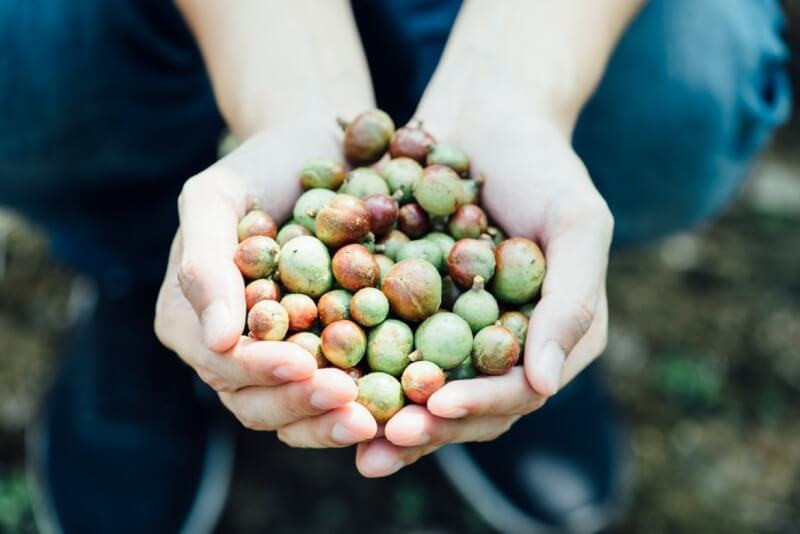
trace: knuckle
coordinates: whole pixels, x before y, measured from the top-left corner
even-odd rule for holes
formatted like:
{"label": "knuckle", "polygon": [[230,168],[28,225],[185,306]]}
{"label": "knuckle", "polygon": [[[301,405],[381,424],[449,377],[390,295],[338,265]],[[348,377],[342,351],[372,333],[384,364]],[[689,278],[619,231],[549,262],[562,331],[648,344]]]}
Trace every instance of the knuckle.
{"label": "knuckle", "polygon": [[183,258],[180,264],[178,272],[178,280],[185,295],[190,295],[203,279],[205,275],[204,268],[200,262],[192,258]]}
{"label": "knuckle", "polygon": [[225,378],[215,371],[203,366],[195,366],[195,370],[202,381],[218,393],[233,393],[235,389]]}
{"label": "knuckle", "polygon": [[574,300],[569,307],[572,323],[578,338],[583,337],[589,330],[593,322],[595,314],[595,305],[584,299],[580,299],[578,300]]}

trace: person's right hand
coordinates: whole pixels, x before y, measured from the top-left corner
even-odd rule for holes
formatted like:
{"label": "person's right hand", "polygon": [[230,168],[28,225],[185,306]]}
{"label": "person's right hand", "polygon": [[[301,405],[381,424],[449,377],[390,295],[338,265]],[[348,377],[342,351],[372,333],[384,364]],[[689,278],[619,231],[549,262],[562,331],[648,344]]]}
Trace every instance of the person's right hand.
{"label": "person's right hand", "polygon": [[258,134],[211,167],[187,181],[179,198],[180,226],[172,245],[169,262],[156,307],[155,330],[159,340],[192,367],[243,425],[253,430],[276,430],[280,439],[293,447],[342,447],[373,438],[377,431],[375,420],[364,407],[356,403],[357,387],[349,376],[337,369],[318,369],[313,356],[295,344],[285,342],[257,341],[242,335],[246,316],[243,279],[233,261],[237,240],[237,225],[249,202],[258,198],[262,207],[279,222],[287,217],[300,191],[298,174],[304,161],[315,156],[334,156],[341,153],[340,136],[333,121],[326,128],[310,124],[307,128],[291,127],[272,128]]}

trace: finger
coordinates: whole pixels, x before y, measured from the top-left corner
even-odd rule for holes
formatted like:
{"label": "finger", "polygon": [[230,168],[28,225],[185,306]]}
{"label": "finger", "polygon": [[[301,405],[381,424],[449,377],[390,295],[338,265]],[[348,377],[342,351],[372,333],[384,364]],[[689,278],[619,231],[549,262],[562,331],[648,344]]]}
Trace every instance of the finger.
{"label": "finger", "polygon": [[349,446],[375,437],[377,430],[377,424],[374,418],[364,406],[352,402],[319,416],[305,419],[292,423],[279,429],[277,435],[280,440],[293,447],[317,448],[333,448]]}
{"label": "finger", "polygon": [[523,415],[541,407],[546,399],[535,391],[529,383],[521,367],[514,367],[505,375],[489,377],[480,377],[469,380],[458,380],[450,382],[436,392],[428,399],[427,408],[435,416],[452,419],[467,416],[510,415]]}
{"label": "finger", "polygon": [[531,318],[525,357],[525,367],[527,378],[535,390],[546,396],[553,395],[559,388],[564,362],[575,346],[588,332],[593,322],[603,291],[613,224],[610,213],[602,200],[598,198],[569,209],[569,213],[559,213],[559,228],[544,242],[547,261],[547,271],[542,290],[542,298],[535,308]]}
{"label": "finger", "polygon": [[435,451],[438,447],[434,446],[412,447],[399,447],[392,444],[383,437],[358,445],[356,455],[356,467],[363,477],[372,478],[388,476],[413,463],[423,456]]}
{"label": "finger", "polygon": [[244,288],[243,278],[233,260],[237,242],[237,225],[239,216],[244,209],[244,194],[240,200],[233,191],[237,182],[236,175],[221,168],[211,168],[187,181],[179,197],[179,210],[182,240],[183,244],[178,276],[182,290],[201,322],[205,343],[213,350],[220,352],[229,348],[236,342],[244,327],[245,317]]}
{"label": "finger", "polygon": [[493,416],[471,417],[457,420],[441,418],[430,413],[425,407],[412,405],[405,407],[391,418],[386,425],[386,439],[396,446],[409,447],[433,445],[439,446],[449,443],[456,443],[491,440],[507,431],[520,416]]}
{"label": "finger", "polygon": [[337,369],[320,369],[310,379],[299,382],[292,382],[278,387],[247,387],[232,393],[224,392],[218,394],[223,403],[239,420],[245,427],[255,430],[274,430],[305,418],[316,416],[354,401],[357,396],[357,388],[353,380],[343,372]]}

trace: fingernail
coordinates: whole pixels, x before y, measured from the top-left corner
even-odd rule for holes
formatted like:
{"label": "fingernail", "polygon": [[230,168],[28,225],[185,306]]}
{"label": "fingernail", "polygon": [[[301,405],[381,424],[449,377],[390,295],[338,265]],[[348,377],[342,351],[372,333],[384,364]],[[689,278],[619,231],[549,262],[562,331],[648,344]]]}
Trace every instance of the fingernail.
{"label": "fingernail", "polygon": [[329,410],[339,406],[343,403],[340,402],[329,393],[324,391],[315,391],[310,398],[310,403],[316,408],[322,410]]}
{"label": "fingernail", "polygon": [[203,312],[201,316],[201,322],[203,329],[204,337],[206,344],[210,347],[214,346],[226,335],[230,322],[230,313],[228,308],[223,300],[217,299],[210,304]]}
{"label": "fingernail", "polygon": [[354,443],[359,440],[353,433],[342,424],[337,422],[333,427],[331,432],[331,436],[336,442],[344,444],[349,443]]}
{"label": "fingernail", "polygon": [[538,365],[543,384],[549,392],[554,393],[558,391],[560,383],[562,369],[566,358],[564,351],[555,341],[549,341],[544,346],[539,356]]}
{"label": "fingernail", "polygon": [[274,376],[280,379],[289,381],[302,379],[307,377],[307,374],[290,365],[283,365],[276,368],[273,372]]}
{"label": "fingernail", "polygon": [[415,440],[407,445],[408,446],[421,446],[425,445],[429,443],[431,439],[429,435],[425,433],[421,433],[416,440]]}
{"label": "fingernail", "polygon": [[446,411],[443,415],[444,417],[453,418],[458,418],[465,417],[468,413],[467,409],[460,407],[456,407]]}

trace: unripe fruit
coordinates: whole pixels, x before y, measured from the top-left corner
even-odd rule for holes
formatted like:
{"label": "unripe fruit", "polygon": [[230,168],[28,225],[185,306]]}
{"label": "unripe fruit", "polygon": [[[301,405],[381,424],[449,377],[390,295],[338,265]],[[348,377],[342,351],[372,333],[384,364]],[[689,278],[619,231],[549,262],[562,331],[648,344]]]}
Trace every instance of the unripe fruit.
{"label": "unripe fruit", "polygon": [[281,297],[281,291],[279,285],[272,280],[264,279],[256,279],[249,283],[245,288],[245,293],[246,309],[249,311],[255,303],[264,300],[279,300]]}
{"label": "unripe fruit", "polygon": [[506,311],[498,318],[498,325],[506,328],[516,336],[519,342],[521,350],[525,343],[529,324],[529,319],[525,314],[519,311]]}
{"label": "unripe fruit", "polygon": [[496,267],[495,276],[492,282],[492,291],[498,299],[508,304],[523,304],[532,300],[539,291],[545,276],[545,259],[539,247],[533,242],[524,238],[516,237],[505,240],[498,245],[495,250]]}
{"label": "unripe fruit", "polygon": [[449,309],[453,307],[458,298],[461,296],[462,292],[458,285],[453,280],[450,275],[442,277],[442,307]]}
{"label": "unripe fruit", "polygon": [[466,238],[478,239],[486,230],[488,225],[488,219],[484,211],[479,207],[473,204],[470,204],[459,207],[451,217],[448,224],[448,228],[450,233],[456,240]]}
{"label": "unripe fruit", "polygon": [[416,258],[423,259],[431,263],[437,270],[441,270],[443,263],[441,248],[437,244],[432,241],[424,239],[419,239],[403,244],[397,254],[397,261]]}
{"label": "unripe fruit", "polygon": [[394,124],[389,115],[379,109],[371,109],[360,114],[345,127],[344,148],[346,158],[353,166],[369,165],[381,159],[388,147],[389,142],[394,132]]}
{"label": "unripe fruit", "polygon": [[455,212],[459,205],[459,201],[462,195],[462,187],[460,178],[451,168],[440,165],[432,165],[425,168],[421,178],[414,184],[413,193],[415,199],[426,212],[435,216],[446,216]]}
{"label": "unripe fruit", "polygon": [[441,303],[441,278],[437,270],[428,261],[420,259],[408,259],[396,263],[389,271],[384,279],[381,288],[389,300],[392,311],[401,318],[408,321],[418,321],[424,319],[437,311]]}
{"label": "unripe fruit", "polygon": [[456,367],[450,370],[446,371],[446,376],[448,381],[454,380],[469,379],[477,376],[477,372],[472,362],[471,355]]}
{"label": "unripe fruit", "polygon": [[466,179],[461,181],[462,189],[462,195],[460,201],[460,205],[477,204],[479,199],[480,191],[482,184],[482,179]]}
{"label": "unripe fruit", "polygon": [[379,194],[390,195],[390,190],[388,184],[376,171],[371,168],[358,168],[349,172],[340,193],[348,194],[363,199],[370,195]]}
{"label": "unripe fruit", "polygon": [[453,307],[453,312],[465,320],[469,325],[474,334],[485,327],[493,324],[498,320],[499,314],[499,308],[497,302],[493,296],[483,288],[484,282],[482,277],[476,275],[472,288],[461,295],[455,303]]}
{"label": "unripe fruit", "polygon": [[475,337],[472,350],[472,363],[480,373],[490,375],[498,375],[505,374],[517,363],[520,353],[520,347],[517,337],[505,327],[499,326],[486,326]]}
{"label": "unripe fruit", "polygon": [[271,237],[257,236],[248,237],[237,246],[234,257],[234,262],[245,277],[250,279],[265,278],[273,274],[278,263],[280,247]]}
{"label": "unripe fruit", "polygon": [[335,190],[343,183],[346,173],[344,166],[341,162],[331,158],[315,158],[308,161],[302,169],[300,178],[303,189],[321,188]]}
{"label": "unripe fruit", "polygon": [[372,254],[361,244],[350,244],[339,249],[334,255],[332,262],[332,269],[334,277],[342,287],[353,292],[366,287],[375,287],[379,281],[380,269]]}
{"label": "unripe fruit", "polygon": [[371,372],[358,380],[358,396],[357,401],[368,409],[378,423],[382,424],[386,422],[403,407],[405,400],[400,382],[390,374],[379,372]]}
{"label": "unripe fruit", "polygon": [[316,303],[307,295],[294,293],[285,295],[279,303],[286,309],[289,319],[289,330],[294,331],[304,331],[310,329],[316,320],[318,315]]}
{"label": "unripe fruit", "polygon": [[312,355],[316,359],[318,368],[325,367],[328,363],[323,354],[321,348],[321,340],[316,334],[309,332],[299,332],[286,339],[287,342],[290,342],[300,346]]}
{"label": "unripe fruit", "polygon": [[412,402],[420,404],[425,404],[431,395],[442,387],[445,383],[446,379],[444,371],[435,364],[429,361],[417,361],[410,364],[405,370],[402,375],[401,382],[405,396]]}
{"label": "unripe fruit", "polygon": [[273,300],[263,300],[255,304],[248,314],[247,321],[250,332],[250,336],[258,340],[280,341],[284,338],[288,330],[288,315],[285,309],[277,302]]}
{"label": "unripe fruit", "polygon": [[350,306],[350,312],[353,320],[365,327],[371,327],[382,323],[388,315],[389,311],[389,303],[387,298],[379,289],[372,287],[366,287],[359,290],[353,295]]}
{"label": "unripe fruit", "polygon": [[412,238],[420,238],[429,230],[430,226],[428,215],[419,204],[415,203],[404,204],[399,210],[397,222],[398,228],[408,236]]}
{"label": "unripe fruit", "polygon": [[409,356],[413,348],[414,336],[409,326],[402,322],[394,319],[388,319],[371,330],[368,337],[367,350],[367,362],[371,370],[385,372],[399,377],[410,361]]}
{"label": "unripe fruit", "polygon": [[455,240],[447,234],[440,232],[431,232],[424,237],[424,238],[437,244],[441,251],[443,260],[446,260],[450,253],[455,243]]}
{"label": "unripe fruit", "polygon": [[480,276],[485,280],[489,280],[495,273],[495,256],[491,245],[481,240],[471,239],[463,239],[456,242],[447,259],[449,272],[454,281],[462,287],[470,287],[474,280],[475,276]]}
{"label": "unripe fruit", "polygon": [[328,292],[321,296],[318,302],[317,307],[319,319],[324,327],[334,322],[351,318],[350,317],[349,309],[352,297],[351,293],[343,289],[337,289]]}
{"label": "unripe fruit", "polygon": [[398,217],[399,207],[397,201],[392,196],[384,194],[369,195],[364,199],[364,203],[370,215],[370,228],[373,234],[378,237],[383,235],[391,231]]}
{"label": "unripe fruit", "polygon": [[420,121],[412,121],[405,126],[398,129],[391,139],[389,147],[389,152],[392,158],[406,157],[421,163],[425,162],[429,151],[435,144],[435,140],[432,135],[422,128]]}
{"label": "unripe fruit", "polygon": [[276,224],[270,215],[259,209],[253,209],[244,215],[240,221],[237,228],[238,238],[240,242],[252,236],[260,235],[275,238],[277,234],[277,228]]}
{"label": "unripe fruit", "polygon": [[331,247],[340,247],[346,244],[360,242],[370,233],[370,215],[362,200],[353,196],[344,194],[337,194],[318,213],[315,223],[315,234],[322,242]]}
{"label": "unripe fruit", "polygon": [[380,252],[394,261],[396,261],[396,255],[402,245],[409,241],[409,237],[401,231],[397,230],[392,230],[391,232],[378,241],[376,251]]}
{"label": "unripe fruit", "polygon": [[384,279],[386,275],[391,268],[395,263],[392,259],[387,256],[381,254],[377,254],[373,256],[375,260],[378,264],[380,270],[379,281],[379,286],[382,285]]}
{"label": "unripe fruit", "polygon": [[415,346],[422,359],[433,362],[443,369],[450,369],[459,365],[471,352],[473,341],[473,336],[469,325],[459,316],[450,312],[441,312],[433,315],[420,324],[415,334]]}
{"label": "unripe fruit", "polygon": [[519,308],[520,313],[521,313],[530,319],[532,315],[535,304],[533,303],[527,303]]}
{"label": "unripe fruit", "polygon": [[382,174],[388,185],[393,196],[402,204],[412,201],[413,197],[413,186],[422,177],[423,169],[421,165],[412,159],[403,157],[391,160],[383,167]]}
{"label": "unripe fruit", "polygon": [[354,367],[360,362],[366,352],[366,336],[361,328],[354,322],[347,320],[342,320],[330,324],[323,329],[321,336],[321,345],[323,353],[327,360],[334,365],[343,369]]}
{"label": "unripe fruit", "polygon": [[302,225],[295,223],[288,223],[281,228],[277,235],[276,240],[281,247],[287,242],[295,237],[311,235],[311,232]]}
{"label": "unripe fruit", "polygon": [[427,165],[442,165],[450,168],[460,175],[465,176],[469,173],[470,163],[467,154],[460,148],[454,145],[445,143],[437,143],[429,152],[427,156]]}
{"label": "unripe fruit", "polygon": [[308,190],[301,195],[296,202],[293,209],[293,218],[296,223],[299,224],[311,232],[315,232],[315,218],[321,209],[336,196],[336,192],[326,189],[317,188]]}
{"label": "unripe fruit", "polygon": [[333,281],[328,250],[319,240],[311,236],[300,236],[289,241],[282,247],[278,266],[281,283],[291,292],[304,294],[313,297],[318,297],[330,289]]}

